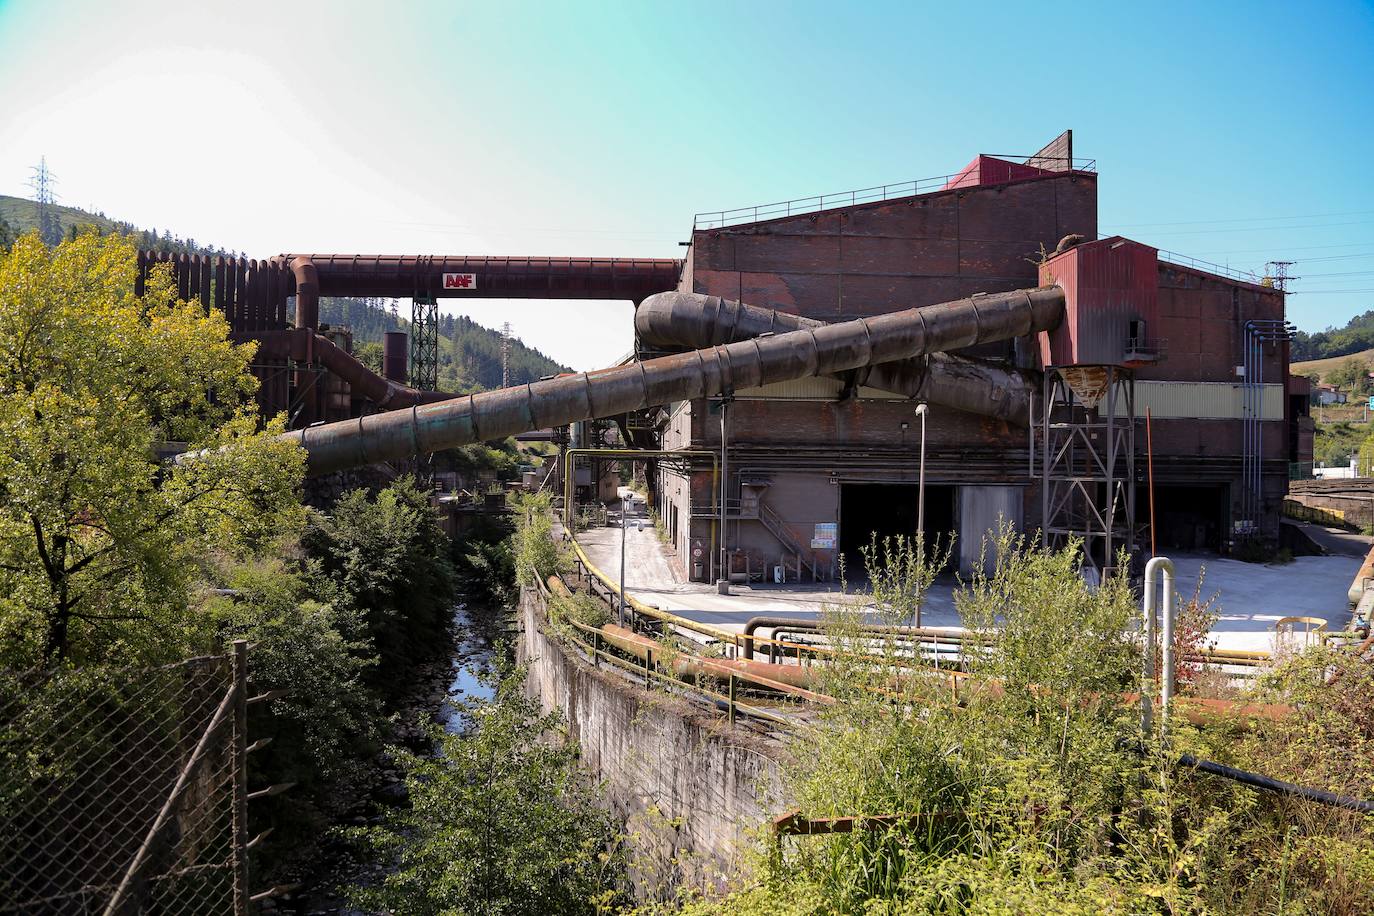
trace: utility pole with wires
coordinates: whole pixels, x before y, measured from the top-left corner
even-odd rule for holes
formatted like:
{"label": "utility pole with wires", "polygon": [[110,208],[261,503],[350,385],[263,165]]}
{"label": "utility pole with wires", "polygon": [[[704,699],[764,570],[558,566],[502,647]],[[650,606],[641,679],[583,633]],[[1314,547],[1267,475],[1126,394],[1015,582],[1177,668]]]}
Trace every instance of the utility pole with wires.
{"label": "utility pole with wires", "polygon": [[1287,282],[1301,278],[1289,274],[1289,269],[1295,265],[1296,261],[1271,261],[1266,264],[1266,275],[1272,282],[1275,289],[1286,292],[1286,286]]}
{"label": "utility pole with wires", "polygon": [[504,322],[501,331],[501,350],[502,372],[502,388],[509,387],[510,383],[509,372],[509,359],[511,343],[511,335],[512,329],[509,322]]}
{"label": "utility pole with wires", "polygon": [[57,183],[57,177],[47,168],[45,155],[38,165],[31,168],[32,175],[27,183],[34,192],[34,200],[37,206],[37,219],[40,236],[45,244],[56,245],[61,241],[61,225],[53,208],[57,199],[52,187]]}

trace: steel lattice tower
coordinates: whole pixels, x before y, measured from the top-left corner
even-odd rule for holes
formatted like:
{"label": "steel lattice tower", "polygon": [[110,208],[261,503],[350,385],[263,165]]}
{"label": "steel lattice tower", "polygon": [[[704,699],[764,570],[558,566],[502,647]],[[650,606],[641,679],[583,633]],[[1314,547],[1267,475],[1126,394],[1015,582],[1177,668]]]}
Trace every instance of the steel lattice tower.
{"label": "steel lattice tower", "polygon": [[412,301],[409,368],[410,384],[417,389],[429,391],[437,390],[439,314],[436,299],[432,296],[415,295]]}
{"label": "steel lattice tower", "polygon": [[61,241],[61,231],[55,215],[51,209],[56,204],[56,197],[52,189],[57,180],[46,164],[46,158],[41,156],[39,165],[32,168],[33,174],[28,183],[35,193],[34,199],[37,206],[37,217],[41,239],[48,245],[55,245]]}
{"label": "steel lattice tower", "polygon": [[505,322],[502,327],[501,332],[502,385],[502,387],[509,387],[510,383],[509,378],[509,361],[511,338],[511,326],[509,322]]}

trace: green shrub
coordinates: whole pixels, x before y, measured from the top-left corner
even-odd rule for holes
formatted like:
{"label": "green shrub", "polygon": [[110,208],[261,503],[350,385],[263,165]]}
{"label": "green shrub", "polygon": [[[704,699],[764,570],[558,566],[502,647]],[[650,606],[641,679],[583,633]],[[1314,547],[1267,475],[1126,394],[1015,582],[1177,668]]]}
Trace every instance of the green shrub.
{"label": "green shrub", "polygon": [[394,866],[378,883],[353,889],[354,903],[368,908],[418,916],[589,914],[604,912],[615,899],[620,875],[613,822],[599,806],[590,780],[578,767],[578,746],[565,737],[561,714],[541,714],[537,703],[524,696],[524,671],[507,668],[497,676],[484,676],[495,692],[492,701],[467,700],[457,704],[462,716],[461,734],[431,731],[440,753],[425,758],[393,748],[405,771],[410,807],[389,811],[381,825],[352,831],[374,860]]}
{"label": "green shrub", "polygon": [[517,580],[523,585],[531,585],[536,578],[546,577],[558,572],[562,565],[558,547],[553,538],[553,521],[550,495],[544,493],[515,495],[512,508],[516,528],[512,538],[514,560]]}

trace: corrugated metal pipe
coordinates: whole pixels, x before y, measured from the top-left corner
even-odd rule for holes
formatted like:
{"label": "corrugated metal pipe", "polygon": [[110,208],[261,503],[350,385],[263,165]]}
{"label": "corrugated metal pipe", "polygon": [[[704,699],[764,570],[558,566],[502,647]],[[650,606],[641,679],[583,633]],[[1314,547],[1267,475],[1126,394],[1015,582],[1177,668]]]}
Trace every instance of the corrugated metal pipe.
{"label": "corrugated metal pipe", "polygon": [[1064,293],[1058,286],[982,296],[768,336],[587,373],[582,373],[340,422],[319,425],[285,434],[306,449],[309,473],[318,474],[505,437],[530,430],[561,426],[580,420],[607,417],[679,400],[709,397],[777,382],[844,372],[878,363],[889,363],[937,352],[1018,337],[1058,326],[1064,310]]}
{"label": "corrugated metal pipe", "polygon": [[[839,376],[854,387],[865,386],[1025,426],[1028,422],[1031,400],[1039,389],[1039,381],[1034,374],[987,361],[933,351],[918,357],[895,362],[874,364]],[[635,311],[635,329],[641,343],[663,349],[692,349],[742,341],[766,335],[823,327],[825,322],[712,296],[680,292],[667,292],[648,297]]]}

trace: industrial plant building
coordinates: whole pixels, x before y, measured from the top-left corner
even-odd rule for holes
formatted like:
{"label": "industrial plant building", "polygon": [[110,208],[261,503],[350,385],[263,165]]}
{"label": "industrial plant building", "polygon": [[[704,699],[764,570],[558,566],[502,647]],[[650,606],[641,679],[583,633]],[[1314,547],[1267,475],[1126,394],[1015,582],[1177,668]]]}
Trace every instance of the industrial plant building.
{"label": "industrial plant building", "polygon": [[[1133,240],[1098,237],[1098,176],[1091,164],[1073,158],[1068,133],[1028,160],[978,156],[963,171],[930,188],[911,185],[856,191],[851,203],[843,195],[698,216],[678,288],[830,322],[1054,282],[1102,290],[1098,303],[1064,319],[1070,333],[1045,332],[964,355],[1042,376],[1046,382],[1024,416],[998,416],[930,403],[926,417],[917,417],[911,398],[841,379],[817,378],[734,392],[724,407],[701,400],[667,404],[658,416],[663,449],[719,450],[723,434],[728,445],[724,546],[730,573],[773,576],[777,566],[824,578],[875,535],[916,533],[923,432],[926,535],[954,536],[960,567],[977,563],[985,536],[1004,519],[1024,531],[1048,529],[1086,537],[1098,563],[1112,564],[1100,551],[1151,543],[1149,478],[1152,464],[1154,541],[1159,549],[1231,550],[1244,539],[1276,543],[1290,461],[1310,460],[1311,424],[1303,397],[1287,397],[1288,352],[1283,293],[1257,279],[1165,255]],[[696,580],[716,576],[718,499],[708,474],[662,468],[657,475],[659,508],[685,573]],[[1081,389],[1071,405],[1044,395],[1086,373],[1113,388],[1088,410]]]}
{"label": "industrial plant building", "polygon": [[[965,168],[942,178],[697,215],[685,259],[467,257],[287,254],[267,260],[173,258],[182,296],[225,311],[236,339],[256,341],[263,413],[285,412],[318,470],[348,467],[390,455],[545,427],[572,446],[644,448],[650,495],[686,579],[832,579],[873,536],[926,534],[955,544],[955,562],[966,571],[978,563],[987,533],[1006,523],[1056,544],[1080,537],[1091,566],[1106,570],[1140,547],[1231,552],[1243,545],[1276,545],[1290,462],[1310,461],[1312,433],[1305,390],[1290,386],[1283,292],[1265,280],[1156,250],[1144,240],[1099,236],[1096,165],[1074,156],[1071,131],[1031,156],[976,156]],[[439,299],[468,297],[626,299],[635,303],[636,353],[621,367],[453,401],[432,390]],[[380,376],[351,357],[351,335],[319,324],[320,296],[406,297],[413,301],[411,340],[389,339]],[[898,312],[907,343],[896,350],[874,336],[895,333]],[[166,256],[144,254],[139,282]],[[611,466],[582,455],[571,464]]]}

